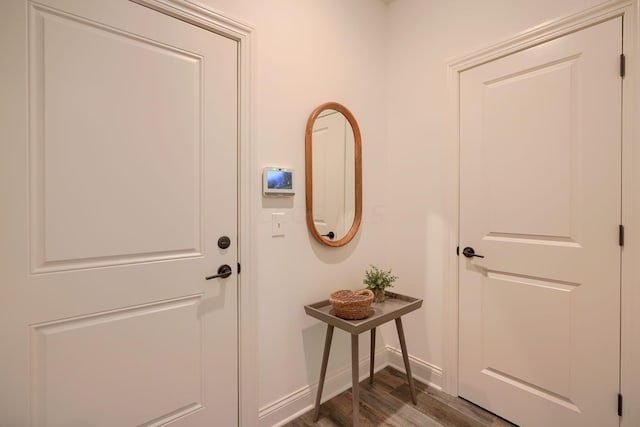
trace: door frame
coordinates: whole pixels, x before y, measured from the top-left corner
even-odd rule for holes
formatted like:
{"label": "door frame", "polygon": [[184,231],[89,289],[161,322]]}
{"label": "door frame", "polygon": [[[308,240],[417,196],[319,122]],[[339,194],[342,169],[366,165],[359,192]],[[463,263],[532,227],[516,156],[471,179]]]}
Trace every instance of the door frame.
{"label": "door frame", "polygon": [[444,182],[448,183],[447,217],[449,221],[448,242],[449,252],[446,282],[448,286],[444,293],[445,316],[443,320],[443,390],[450,394],[458,396],[458,315],[459,281],[457,248],[459,244],[460,184],[459,85],[460,75],[463,71],[619,16],[623,16],[623,49],[626,59],[626,73],[623,81],[622,144],[623,159],[622,166],[622,223],[628,231],[622,253],[621,288],[621,392],[625,401],[621,423],[621,427],[629,427],[640,424],[640,408],[632,403],[640,402],[640,380],[633,380],[640,377],[640,292],[640,285],[634,282],[640,281],[640,265],[633,263],[634,256],[640,256],[640,214],[632,215],[633,211],[640,213],[640,125],[633,122],[639,112],[640,88],[636,83],[637,75],[635,70],[640,64],[637,52],[640,39],[640,11],[639,0],[618,0],[601,4],[586,10],[536,26],[502,42],[449,61],[447,74],[448,100],[448,139],[451,143],[447,155],[448,164],[453,165]]}
{"label": "door frame", "polygon": [[238,181],[238,263],[242,265],[242,274],[238,276],[238,299],[237,303],[238,335],[237,351],[238,355],[238,415],[239,425],[250,426],[257,424],[258,419],[257,344],[257,303],[254,278],[255,255],[252,242],[255,220],[255,209],[253,201],[257,199],[251,171],[255,170],[255,149],[252,139],[255,134],[254,127],[255,47],[254,49],[255,31],[254,27],[201,4],[184,0],[128,0],[236,41],[238,45]]}

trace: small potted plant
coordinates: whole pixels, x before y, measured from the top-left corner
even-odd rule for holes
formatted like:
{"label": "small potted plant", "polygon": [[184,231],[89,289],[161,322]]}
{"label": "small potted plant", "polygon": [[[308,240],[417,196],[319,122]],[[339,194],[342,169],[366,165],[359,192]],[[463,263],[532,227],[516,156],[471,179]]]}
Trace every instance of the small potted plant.
{"label": "small potted plant", "polygon": [[373,291],[375,296],[374,299],[375,302],[383,302],[385,299],[385,292],[386,288],[392,287],[394,282],[399,278],[393,275],[391,270],[388,271],[379,269],[371,264],[369,269],[365,271],[365,277],[363,281],[367,288]]}

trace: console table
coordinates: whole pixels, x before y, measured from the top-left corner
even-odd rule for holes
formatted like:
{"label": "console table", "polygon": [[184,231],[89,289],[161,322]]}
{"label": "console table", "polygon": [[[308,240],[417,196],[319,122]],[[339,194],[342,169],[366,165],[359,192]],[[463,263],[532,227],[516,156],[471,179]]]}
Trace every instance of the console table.
{"label": "console table", "polygon": [[369,317],[359,320],[348,320],[337,317],[329,301],[327,300],[304,306],[306,314],[327,323],[326,337],[314,413],[314,422],[319,419],[320,404],[334,329],[336,327],[351,334],[353,423],[354,427],[359,426],[359,356],[358,337],[360,333],[371,330],[370,371],[369,383],[373,383],[375,340],[376,327],[390,321],[395,320],[411,395],[413,403],[417,404],[414,384],[411,372],[401,318],[401,316],[420,308],[422,304],[422,300],[395,293],[387,292],[387,299],[382,303],[375,303],[371,305]]}

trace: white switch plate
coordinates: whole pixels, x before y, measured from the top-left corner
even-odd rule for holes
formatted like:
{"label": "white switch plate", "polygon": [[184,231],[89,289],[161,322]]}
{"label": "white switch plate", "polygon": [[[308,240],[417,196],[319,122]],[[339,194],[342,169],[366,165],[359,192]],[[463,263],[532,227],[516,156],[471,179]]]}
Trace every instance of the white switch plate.
{"label": "white switch plate", "polygon": [[281,236],[285,236],[285,213],[272,213],[272,237]]}

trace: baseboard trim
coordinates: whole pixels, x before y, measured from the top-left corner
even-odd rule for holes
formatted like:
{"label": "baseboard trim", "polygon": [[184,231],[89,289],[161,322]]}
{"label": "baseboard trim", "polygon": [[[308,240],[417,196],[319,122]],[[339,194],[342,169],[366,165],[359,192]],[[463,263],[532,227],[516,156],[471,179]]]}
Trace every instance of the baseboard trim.
{"label": "baseboard trim", "polygon": [[[443,390],[443,377],[442,368],[436,366],[411,355],[409,357],[413,377],[417,380],[438,390]],[[386,346],[387,356],[390,366],[406,374],[404,363],[401,350],[391,346]]]}
{"label": "baseboard trim", "polygon": [[[286,396],[260,408],[258,417],[259,421],[259,426],[263,427],[280,426],[296,418],[314,408],[314,406],[318,383],[316,382],[307,386],[301,388]],[[328,372],[325,381],[322,399],[323,403],[351,387],[351,369],[349,365],[343,368],[333,372]],[[376,351],[374,371],[376,372],[388,366],[388,352],[385,347]],[[369,355],[360,359],[359,363],[360,381],[369,377]]]}
{"label": "baseboard trim", "polygon": [[[317,382],[301,388],[259,409],[259,427],[281,426],[309,411],[313,408],[318,385]],[[413,377],[421,382],[442,391],[442,369],[413,356],[409,356]],[[351,387],[351,369],[349,365],[339,370],[328,373],[325,382],[322,400],[324,402],[347,390]],[[376,351],[374,372],[390,366],[400,371],[405,372],[401,350],[391,346],[387,346]],[[361,381],[369,376],[369,355],[360,359],[359,365]]]}

